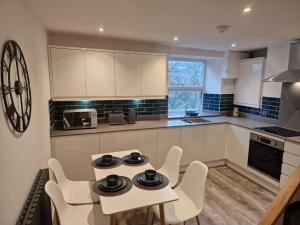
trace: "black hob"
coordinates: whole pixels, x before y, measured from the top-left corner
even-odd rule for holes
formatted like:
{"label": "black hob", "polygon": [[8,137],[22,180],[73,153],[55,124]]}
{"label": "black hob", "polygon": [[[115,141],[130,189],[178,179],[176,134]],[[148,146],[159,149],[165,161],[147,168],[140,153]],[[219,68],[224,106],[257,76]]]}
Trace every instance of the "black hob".
{"label": "black hob", "polygon": [[267,127],[259,127],[255,128],[255,129],[266,132],[272,134],[273,134],[284,137],[291,137],[300,136],[300,132],[293,130],[288,129],[276,126],[271,126]]}

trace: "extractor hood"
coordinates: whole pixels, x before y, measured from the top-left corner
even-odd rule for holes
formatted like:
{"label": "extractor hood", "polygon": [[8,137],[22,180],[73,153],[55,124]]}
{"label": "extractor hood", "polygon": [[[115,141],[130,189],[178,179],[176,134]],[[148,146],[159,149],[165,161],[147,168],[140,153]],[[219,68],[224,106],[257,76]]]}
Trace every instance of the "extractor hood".
{"label": "extractor hood", "polygon": [[298,43],[292,43],[290,46],[290,50],[288,66],[287,70],[284,71],[278,74],[275,74],[263,80],[265,82],[300,82],[300,42],[296,42]]}

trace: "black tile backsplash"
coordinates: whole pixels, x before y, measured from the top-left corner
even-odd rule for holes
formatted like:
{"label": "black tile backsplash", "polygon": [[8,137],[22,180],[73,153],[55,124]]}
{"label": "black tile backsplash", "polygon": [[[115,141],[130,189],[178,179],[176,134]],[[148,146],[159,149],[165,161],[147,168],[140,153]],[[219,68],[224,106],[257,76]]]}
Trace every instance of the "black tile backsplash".
{"label": "black tile backsplash", "polygon": [[234,105],[237,106],[239,108],[240,112],[248,113],[251,114],[268,118],[278,120],[279,113],[280,107],[280,98],[268,97],[263,97],[262,101],[262,105],[261,108],[248,107],[246,106]]}
{"label": "black tile backsplash", "polygon": [[53,122],[61,122],[63,118],[63,111],[67,109],[82,109],[95,108],[98,114],[98,118],[107,117],[106,111],[122,111],[126,112],[127,108],[136,108],[139,116],[150,115],[148,116],[157,115],[167,115],[168,111],[168,103],[167,99],[148,99],[146,100],[101,100],[91,101],[87,100],[77,101],[49,101],[49,108],[51,120]]}
{"label": "black tile backsplash", "polygon": [[233,103],[234,95],[232,94],[211,94],[205,93],[203,97],[203,109],[206,110],[212,111],[219,112],[231,111],[233,108]]}
{"label": "black tile backsplash", "polygon": [[55,106],[52,100],[49,100],[48,104],[49,106],[49,112],[50,122],[50,126],[51,128],[54,127],[55,123]]}

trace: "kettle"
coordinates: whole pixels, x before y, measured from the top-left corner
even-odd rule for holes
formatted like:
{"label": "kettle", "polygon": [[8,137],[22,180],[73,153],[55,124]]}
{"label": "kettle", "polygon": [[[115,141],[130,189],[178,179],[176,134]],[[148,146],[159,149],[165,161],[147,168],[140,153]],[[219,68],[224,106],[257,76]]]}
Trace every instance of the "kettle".
{"label": "kettle", "polygon": [[135,124],[137,119],[137,113],[136,109],[132,108],[130,108],[128,109],[127,122],[130,124]]}

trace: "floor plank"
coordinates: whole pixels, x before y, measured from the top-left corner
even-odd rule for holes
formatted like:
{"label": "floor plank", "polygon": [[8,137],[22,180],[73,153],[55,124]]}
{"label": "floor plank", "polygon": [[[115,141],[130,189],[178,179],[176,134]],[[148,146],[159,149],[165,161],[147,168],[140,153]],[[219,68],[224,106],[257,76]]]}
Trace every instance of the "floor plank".
{"label": "floor plank", "polygon": [[[226,166],[209,169],[207,180],[205,202],[205,206],[199,217],[201,225],[256,225],[264,213],[275,197],[275,195],[262,187],[243,176]],[[134,225],[143,224],[145,217],[144,215],[140,215],[129,220],[129,225]],[[197,225],[195,218],[186,222],[186,225]],[[156,224],[160,224],[157,221]]]}

